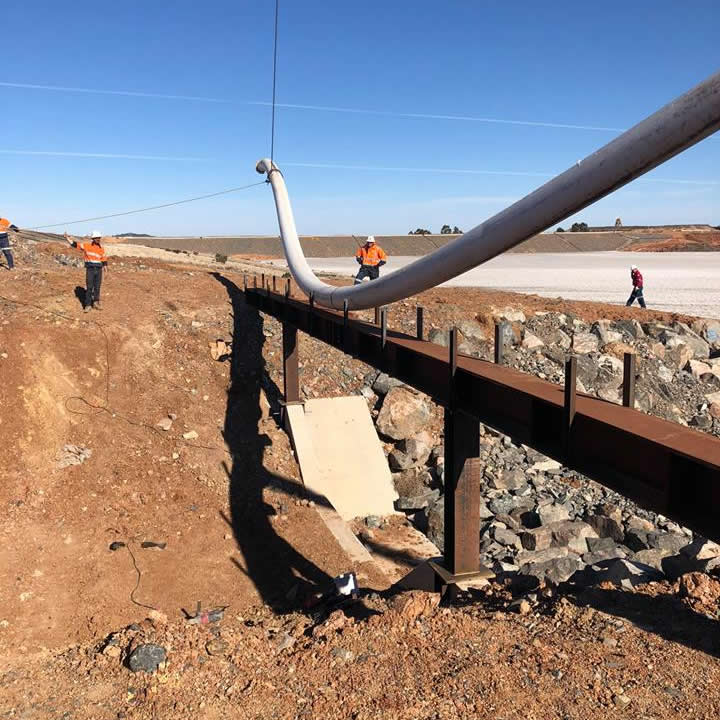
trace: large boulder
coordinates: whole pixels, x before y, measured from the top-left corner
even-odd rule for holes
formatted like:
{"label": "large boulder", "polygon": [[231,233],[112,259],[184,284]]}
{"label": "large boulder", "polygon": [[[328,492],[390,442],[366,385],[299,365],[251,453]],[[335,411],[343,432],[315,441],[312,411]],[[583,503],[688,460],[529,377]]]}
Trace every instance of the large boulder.
{"label": "large boulder", "polygon": [[417,435],[403,441],[400,446],[404,454],[412,460],[414,465],[424,465],[429,458],[432,450],[432,437],[428,432],[422,431]]}
{"label": "large boulder", "polygon": [[623,319],[615,321],[614,325],[619,331],[633,339],[638,339],[645,336],[642,326],[637,320],[631,319]]}
{"label": "large boulder", "polygon": [[599,341],[597,336],[591,333],[583,332],[575,332],[572,339],[572,348],[576,353],[585,354],[597,351],[599,346]]}
{"label": "large boulder", "polygon": [[703,339],[708,343],[712,350],[716,351],[720,351],[720,320],[711,320],[699,319],[692,323],[692,329]]}
{"label": "large boulder", "polygon": [[427,517],[427,536],[436,546],[442,553],[444,550],[444,496],[433,503],[426,511]]}
{"label": "large boulder", "polygon": [[392,388],[401,386],[404,384],[395,378],[391,377],[385,373],[380,372],[377,376],[372,384],[372,390],[378,395],[386,395]]}
{"label": "large boulder", "polygon": [[592,324],[590,332],[597,337],[601,346],[616,342],[620,342],[622,339],[622,333],[616,331],[611,329],[609,320],[599,320]]}
{"label": "large boulder", "polygon": [[502,469],[499,473],[493,475],[489,482],[490,486],[496,489],[513,490],[523,488],[527,483],[524,472],[519,468],[515,468],[510,470],[506,469]]}
{"label": "large boulder", "polygon": [[526,331],[522,343],[522,347],[529,350],[536,350],[544,346],[544,342],[538,337],[529,332]]}
{"label": "large boulder", "polygon": [[569,335],[560,329],[557,329],[543,337],[546,344],[552,346],[565,350],[569,349],[571,347],[572,341]]}
{"label": "large boulder", "polygon": [[457,328],[464,338],[471,344],[479,344],[484,343],[487,339],[484,330],[480,324],[472,320],[462,319],[457,324]]}
{"label": "large boulder", "polygon": [[496,322],[500,322],[517,323],[515,322],[525,323],[526,317],[522,311],[508,307],[500,309],[496,308],[492,308],[492,315]]}
{"label": "large boulder", "polygon": [[683,369],[694,356],[694,352],[690,346],[678,337],[670,339],[665,345],[665,354],[664,359],[666,364],[675,366],[678,369]]}
{"label": "large boulder", "polygon": [[416,435],[424,428],[431,418],[431,412],[428,402],[422,397],[403,387],[396,387],[391,389],[386,396],[376,422],[376,427],[381,434],[396,440],[404,440]]}

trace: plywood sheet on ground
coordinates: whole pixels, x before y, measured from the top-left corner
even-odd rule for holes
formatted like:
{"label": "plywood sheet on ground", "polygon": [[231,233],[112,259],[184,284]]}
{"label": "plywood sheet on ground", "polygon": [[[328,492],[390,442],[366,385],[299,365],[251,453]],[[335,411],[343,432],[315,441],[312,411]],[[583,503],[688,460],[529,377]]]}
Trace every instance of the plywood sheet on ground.
{"label": "plywood sheet on ground", "polygon": [[387,515],[394,512],[393,502],[397,499],[386,459],[372,422],[365,399],[359,396],[309,400],[303,405],[288,406],[287,418],[303,480],[306,486],[313,491],[326,496],[341,517],[346,520],[356,517],[371,515]]}

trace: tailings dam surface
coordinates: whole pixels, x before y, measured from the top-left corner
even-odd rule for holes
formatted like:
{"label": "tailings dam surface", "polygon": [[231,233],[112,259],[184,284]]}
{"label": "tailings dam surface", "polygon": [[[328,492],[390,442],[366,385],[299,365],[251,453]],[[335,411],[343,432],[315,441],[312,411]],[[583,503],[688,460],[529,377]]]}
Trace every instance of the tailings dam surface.
{"label": "tailings dam surface", "polygon": [[[566,253],[504,254],[448,282],[444,286],[466,286],[490,288],[568,299],[624,304],[631,292],[630,264],[638,265],[644,277],[646,304],[655,309],[716,318],[720,316],[720,252],[677,252],[671,253],[594,252],[590,253]],[[315,271],[347,276],[355,273],[358,266],[352,257],[337,258],[309,258],[308,262]],[[385,270],[390,273],[418,259],[407,256],[391,256]],[[272,265],[283,267],[284,261],[272,260]]]}

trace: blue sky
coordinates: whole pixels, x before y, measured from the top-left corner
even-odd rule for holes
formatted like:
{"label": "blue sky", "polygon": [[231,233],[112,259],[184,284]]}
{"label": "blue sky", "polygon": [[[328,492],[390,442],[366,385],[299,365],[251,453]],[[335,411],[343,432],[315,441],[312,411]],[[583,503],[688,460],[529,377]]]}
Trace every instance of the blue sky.
{"label": "blue sky", "polygon": [[[720,6],[716,0],[697,0],[684,6],[668,0],[581,3],[562,0],[509,2],[405,0],[344,3],[331,0],[280,0],[280,13],[275,160],[285,173],[300,233],[403,233],[420,225],[437,231],[444,222],[469,229],[607,142],[679,94],[720,68]],[[0,71],[2,187],[0,213],[22,226],[37,226],[163,203],[256,182],[255,162],[269,152],[274,0],[228,0],[141,2],[4,0],[3,64]],[[591,224],[611,224],[618,215],[627,223],[720,222],[720,138],[715,135],[636,182],[580,213]],[[147,232],[159,234],[276,234],[277,228],[270,189],[261,185],[239,193],[124,218],[67,226],[74,232]]]}

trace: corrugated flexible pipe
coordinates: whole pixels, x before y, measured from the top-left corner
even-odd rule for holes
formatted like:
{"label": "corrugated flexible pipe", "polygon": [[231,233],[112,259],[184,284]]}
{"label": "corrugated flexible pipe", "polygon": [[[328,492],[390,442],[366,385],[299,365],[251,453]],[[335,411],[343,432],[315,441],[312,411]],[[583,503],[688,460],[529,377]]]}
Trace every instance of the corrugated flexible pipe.
{"label": "corrugated flexible pipe", "polygon": [[720,129],[720,71],[536,190],[448,244],[398,270],[372,282],[346,287],[334,287],[319,280],[308,265],[301,247],[284,179],[279,169],[268,159],[259,160],[256,168],[259,173],[266,174],[273,190],[284,251],[291,274],[303,292],[313,296],[315,305],[341,309],[346,299],[349,309],[363,309],[385,305],[427,290],[479,265],[552,226],[657,166]]}

